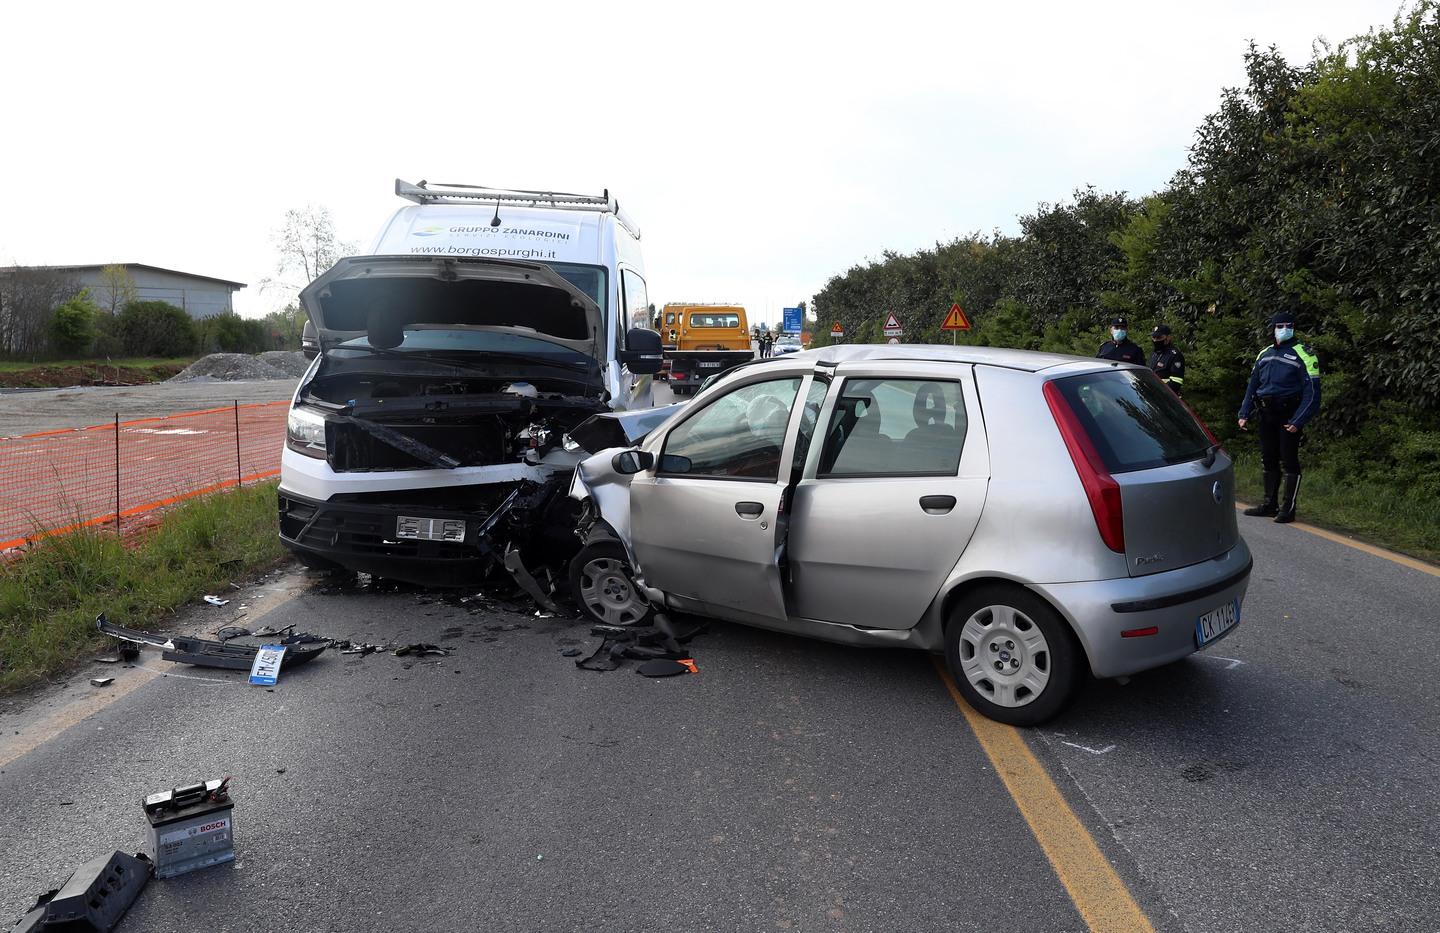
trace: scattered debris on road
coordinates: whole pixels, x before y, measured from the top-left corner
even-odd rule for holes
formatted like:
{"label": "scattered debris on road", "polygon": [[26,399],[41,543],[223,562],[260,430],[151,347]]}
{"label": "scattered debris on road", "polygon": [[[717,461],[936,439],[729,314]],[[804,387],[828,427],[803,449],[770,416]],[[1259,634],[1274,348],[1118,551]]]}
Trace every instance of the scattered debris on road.
{"label": "scattered debris on road", "polygon": [[46,893],[14,928],[15,933],[32,933],[43,930],[99,931],[105,933],[115,928],[148,882],[155,866],[144,852],[130,855],[115,850],[111,855],[97,857],[81,865],[60,888]]}
{"label": "scattered debris on road", "polygon": [[416,643],[399,647],[394,650],[394,656],[399,657],[410,655],[434,655],[449,656],[450,650],[433,644],[425,643]]}
{"label": "scattered debris on road", "polygon": [[202,598],[207,604],[218,607],[222,607],[228,604],[229,600],[220,598],[213,595],[206,595]]}
{"label": "scattered debris on road", "polygon": [[90,679],[91,684],[96,687],[106,687],[110,685],[114,682],[114,677],[98,677]]}
{"label": "scattered debris on road", "polygon": [[[618,669],[626,659],[648,662],[661,660],[675,663],[679,669],[672,669],[668,664],[647,668],[653,671],[665,670],[669,673],[649,673],[645,676],[668,676],[685,672],[698,673],[698,669],[683,646],[704,631],[707,623],[699,622],[677,628],[666,613],[657,613],[649,626],[629,626],[593,625],[590,634],[603,638],[600,644],[589,656],[577,658],[574,664],[581,669],[595,671],[609,671]],[[646,674],[646,664],[642,663],[639,673]]]}
{"label": "scattered debris on road", "polygon": [[[136,644],[160,648],[164,659],[201,666],[250,671],[262,646],[239,645],[189,636],[162,636],[113,624],[102,613],[96,620],[98,629],[104,634]],[[330,646],[331,641],[306,633],[286,637],[281,643],[287,647],[281,668],[288,670],[312,660]]]}

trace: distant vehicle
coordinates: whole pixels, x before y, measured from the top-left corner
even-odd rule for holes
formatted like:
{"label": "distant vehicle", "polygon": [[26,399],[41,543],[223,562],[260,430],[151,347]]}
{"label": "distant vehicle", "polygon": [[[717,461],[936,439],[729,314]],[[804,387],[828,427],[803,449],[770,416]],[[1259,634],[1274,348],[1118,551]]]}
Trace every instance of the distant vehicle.
{"label": "distant vehicle", "polygon": [[676,396],[693,394],[706,378],[754,358],[745,310],[742,306],[671,303],[665,305],[662,312],[661,334],[665,344],[665,355],[669,364],[668,379]]}
{"label": "distant vehicle", "polygon": [[569,567],[575,598],[592,618],[614,624],[635,624],[662,606],[851,645],[903,646],[944,653],[959,688],[974,708],[999,721],[1030,726],[1063,709],[1084,672],[1111,678],[1165,665],[1222,639],[1238,625],[1253,561],[1236,523],[1232,461],[1191,412],[1146,368],[1087,359],[1001,349],[851,345],[802,352],[744,366],[719,380],[650,430],[643,443],[598,451],[577,469],[570,495],[582,501],[584,546]]}
{"label": "distant vehicle", "polygon": [[799,338],[794,336],[785,335],[776,338],[772,352],[772,355],[779,355],[798,352],[803,349]]}
{"label": "distant vehicle", "polygon": [[651,378],[661,363],[661,340],[653,329],[637,228],[612,197],[416,184],[396,180],[396,194],[411,201],[385,224],[366,255],[342,259],[300,293],[318,354],[293,397],[282,458],[279,511],[281,541],[304,562],[426,584],[469,584],[514,549],[573,546],[569,526],[552,538],[549,508],[562,497],[580,450],[566,443],[568,432],[595,413],[651,406]]}

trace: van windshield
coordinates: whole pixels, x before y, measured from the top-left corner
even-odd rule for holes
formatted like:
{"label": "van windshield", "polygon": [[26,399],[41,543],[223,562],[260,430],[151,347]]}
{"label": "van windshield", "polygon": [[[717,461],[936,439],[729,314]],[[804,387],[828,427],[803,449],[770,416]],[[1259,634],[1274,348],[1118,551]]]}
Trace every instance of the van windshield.
{"label": "van windshield", "polygon": [[1116,474],[1155,468],[1203,458],[1212,444],[1194,416],[1174,394],[1149,370],[1116,370],[1092,373],[1059,379],[1055,382],[1110,472]]}
{"label": "van windshield", "polygon": [[690,327],[719,328],[738,328],[740,324],[739,317],[737,313],[692,312],[689,319]]}
{"label": "van windshield", "polygon": [[606,270],[602,267],[579,264],[554,262],[545,264],[594,301],[601,308],[602,318],[608,319],[608,311],[606,299]]}

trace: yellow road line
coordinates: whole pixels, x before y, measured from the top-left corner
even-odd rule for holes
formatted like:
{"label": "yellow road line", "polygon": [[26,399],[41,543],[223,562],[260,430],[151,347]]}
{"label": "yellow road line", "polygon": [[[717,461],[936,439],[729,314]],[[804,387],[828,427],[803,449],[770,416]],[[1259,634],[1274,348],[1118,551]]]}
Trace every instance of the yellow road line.
{"label": "yellow road line", "polygon": [[[1432,564],[1327,530],[1302,522],[1292,522],[1290,527],[1301,530],[1316,536],[1389,561],[1432,576],[1440,577],[1440,568]],[[1236,508],[1240,510],[1249,507],[1246,503],[1236,502]]]}
{"label": "yellow road line", "polygon": [[934,658],[937,671],[1005,785],[1071,899],[1091,931],[1101,933],[1153,933],[1154,928],[1032,751],[1016,728],[982,717],[964,700],[941,659]]}

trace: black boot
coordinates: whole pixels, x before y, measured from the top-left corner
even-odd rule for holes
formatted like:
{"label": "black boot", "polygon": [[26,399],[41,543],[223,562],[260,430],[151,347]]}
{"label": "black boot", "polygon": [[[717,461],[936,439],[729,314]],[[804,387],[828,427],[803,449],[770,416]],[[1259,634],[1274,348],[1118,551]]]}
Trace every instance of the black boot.
{"label": "black boot", "polygon": [[1281,476],[1278,471],[1265,471],[1263,476],[1265,500],[1259,505],[1245,509],[1243,513],[1248,516],[1256,516],[1269,517],[1278,515],[1277,496],[1280,484]]}
{"label": "black boot", "polygon": [[1300,474],[1284,474],[1284,490],[1279,511],[1274,520],[1277,523],[1289,523],[1295,521],[1300,478]]}

